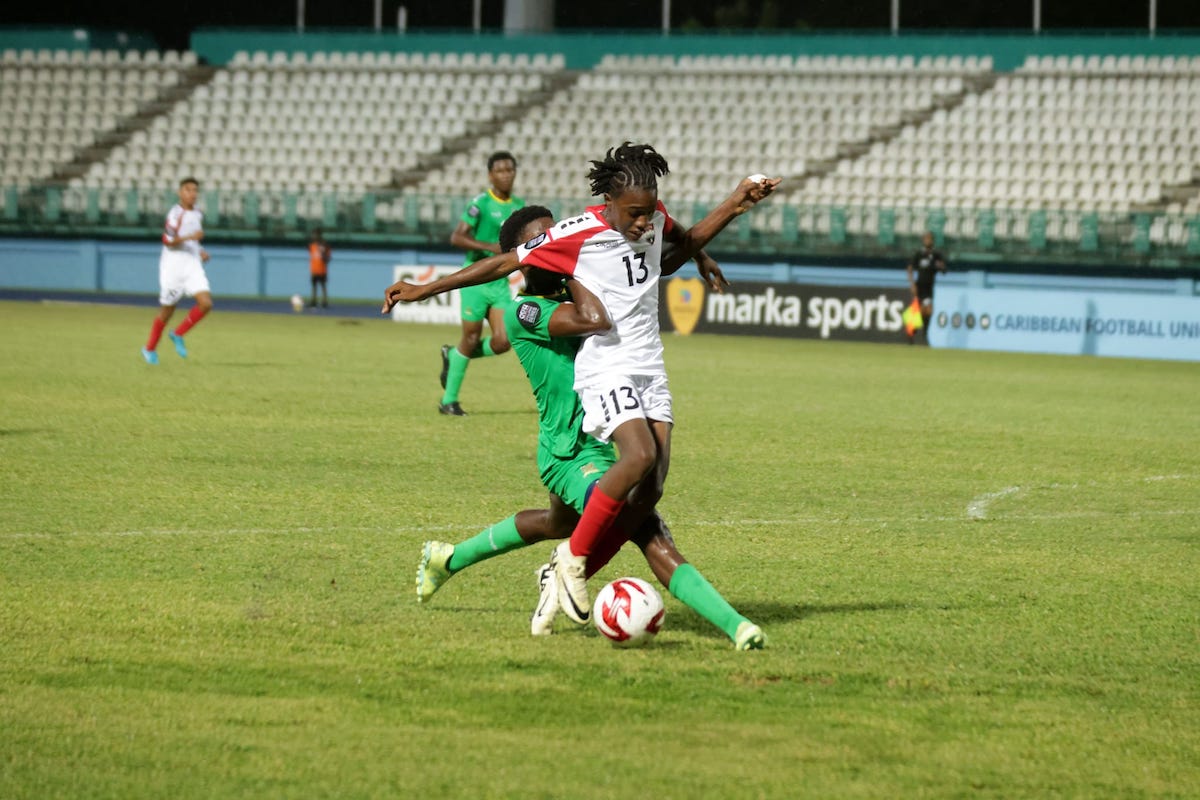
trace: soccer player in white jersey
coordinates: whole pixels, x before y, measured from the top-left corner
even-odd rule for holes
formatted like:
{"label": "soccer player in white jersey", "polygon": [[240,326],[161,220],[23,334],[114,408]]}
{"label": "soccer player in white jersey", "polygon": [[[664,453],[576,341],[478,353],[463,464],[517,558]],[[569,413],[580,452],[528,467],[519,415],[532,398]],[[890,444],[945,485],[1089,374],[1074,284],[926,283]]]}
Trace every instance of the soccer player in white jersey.
{"label": "soccer player in white jersey", "polygon": [[179,301],[185,296],[194,296],[196,303],[183,322],[168,334],[179,356],[186,359],[187,351],[183,337],[193,327],[211,310],[213,303],[209,283],[203,266],[209,259],[209,254],[199,245],[204,236],[201,212],[195,208],[198,192],[198,182],[189,176],[180,182],[178,194],[179,202],[168,211],[162,238],[163,245],[159,267],[160,291],[160,310],[153,322],[149,338],[141,352],[145,361],[152,365],[158,363],[157,347],[163,331],[173,314]]}
{"label": "soccer player in white jersey", "polygon": [[[607,535],[632,490],[651,507],[660,498],[669,466],[672,413],[658,322],[658,278],[676,271],[733,219],[773,192],[780,179],[744,179],[727,199],[689,230],[681,230],[657,198],[657,179],[669,172],[667,161],[649,145],[625,143],[594,164],[589,174],[593,195],[603,195],[605,202],[576,217],[565,219],[509,254],[496,255],[423,287],[399,282],[385,292],[385,311],[398,302],[411,302],[513,271],[519,264],[540,267],[569,275],[601,299],[613,324],[611,331],[585,339],[575,360],[576,389],[584,409],[583,430],[600,440],[616,442],[620,457],[597,484],[570,539],[556,548],[554,561],[562,611],[579,624],[588,621],[591,606],[586,586],[587,557]],[[663,243],[674,244],[674,251],[664,259]]]}

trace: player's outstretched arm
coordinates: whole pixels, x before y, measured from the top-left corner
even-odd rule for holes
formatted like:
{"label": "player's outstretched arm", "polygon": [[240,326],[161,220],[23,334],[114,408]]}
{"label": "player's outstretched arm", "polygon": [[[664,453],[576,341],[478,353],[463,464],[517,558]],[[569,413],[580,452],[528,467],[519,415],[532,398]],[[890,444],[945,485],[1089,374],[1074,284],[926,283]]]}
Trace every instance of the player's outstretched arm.
{"label": "player's outstretched arm", "polygon": [[386,289],[384,303],[380,313],[388,313],[398,303],[419,302],[433,296],[464,287],[479,285],[506,276],[515,270],[519,265],[515,252],[509,252],[482,259],[463,269],[427,284],[418,285],[403,281],[393,284]]}
{"label": "player's outstretched arm", "polygon": [[573,303],[560,303],[551,316],[548,325],[548,331],[551,336],[585,336],[610,330],[612,326],[607,310],[597,296],[573,278],[567,280],[566,285],[571,294]]}
{"label": "player's outstretched arm", "polygon": [[728,223],[771,194],[781,182],[781,178],[768,178],[756,175],[742,180],[731,194],[705,217],[683,233],[676,248],[662,263],[663,272],[677,270],[681,264],[691,259],[726,227]]}

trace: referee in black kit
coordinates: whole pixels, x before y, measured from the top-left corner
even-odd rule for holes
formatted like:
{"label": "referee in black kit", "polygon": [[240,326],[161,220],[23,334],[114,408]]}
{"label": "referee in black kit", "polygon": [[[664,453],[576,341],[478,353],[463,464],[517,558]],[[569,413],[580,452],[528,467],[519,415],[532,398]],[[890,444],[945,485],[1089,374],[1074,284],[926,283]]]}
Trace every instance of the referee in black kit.
{"label": "referee in black kit", "polygon": [[[936,272],[946,272],[946,263],[943,254],[934,248],[934,237],[931,231],[925,231],[922,236],[922,248],[914,253],[907,265],[907,275],[913,298],[919,301],[922,317],[925,342],[928,343],[928,330],[933,311],[934,284]],[[914,342],[915,332],[909,338],[910,343]]]}

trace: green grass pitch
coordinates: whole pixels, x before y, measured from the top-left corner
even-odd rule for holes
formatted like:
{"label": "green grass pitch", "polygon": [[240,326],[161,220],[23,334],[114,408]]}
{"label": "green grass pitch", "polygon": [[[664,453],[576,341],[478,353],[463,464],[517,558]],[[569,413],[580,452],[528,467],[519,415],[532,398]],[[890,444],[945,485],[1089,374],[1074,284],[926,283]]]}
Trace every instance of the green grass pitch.
{"label": "green grass pitch", "polygon": [[[666,348],[677,419],[670,481],[661,507],[684,553],[732,603],[768,631],[768,650],[739,654],[719,632],[668,595],[665,628],[652,648],[625,652],[561,619],[555,636],[535,641],[527,632],[544,545],[495,559],[454,577],[427,608],[415,604],[412,576],[422,540],[467,538],[491,522],[546,501],[535,474],[535,407],[512,355],[472,364],[462,397],[466,420],[438,416],[438,345],[456,339],[456,329],[312,316],[215,313],[190,334],[191,358],[181,362],[165,339],[154,369],[137,355],[154,313],[148,308],[3,302],[0,321],[0,797],[679,798],[1200,797],[1200,367],[1187,363],[1069,358],[746,338],[668,337]],[[651,576],[637,552],[621,553],[601,577]]]}

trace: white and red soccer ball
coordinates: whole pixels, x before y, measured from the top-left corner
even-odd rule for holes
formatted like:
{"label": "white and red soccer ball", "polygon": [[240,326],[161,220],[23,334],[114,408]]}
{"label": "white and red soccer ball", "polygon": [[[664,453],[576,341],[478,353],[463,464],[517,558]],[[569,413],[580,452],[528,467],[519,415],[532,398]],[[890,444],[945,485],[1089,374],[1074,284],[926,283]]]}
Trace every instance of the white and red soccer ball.
{"label": "white and red soccer ball", "polygon": [[596,629],[615,644],[622,647],[637,646],[645,643],[655,636],[661,627],[665,613],[664,603],[658,591],[646,581],[630,576],[611,581],[600,590],[594,601],[592,616]]}

